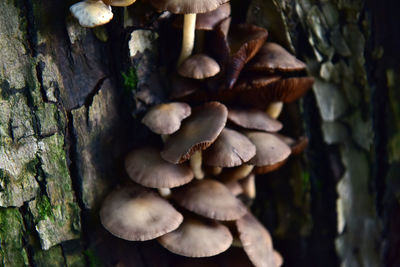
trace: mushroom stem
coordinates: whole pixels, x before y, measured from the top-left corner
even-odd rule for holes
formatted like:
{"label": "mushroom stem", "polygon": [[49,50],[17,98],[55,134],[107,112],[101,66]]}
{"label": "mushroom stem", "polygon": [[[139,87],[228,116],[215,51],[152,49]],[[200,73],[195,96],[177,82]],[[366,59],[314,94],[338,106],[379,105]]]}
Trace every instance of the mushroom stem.
{"label": "mushroom stem", "polygon": [[217,176],[222,173],[223,168],[219,167],[212,167],[211,172],[211,173],[213,176]]}
{"label": "mushroom stem", "polygon": [[255,199],[256,195],[256,189],[255,180],[255,176],[253,175],[251,175],[240,181],[243,190],[243,194],[245,195],[251,199]]}
{"label": "mushroom stem", "polygon": [[225,182],[232,181],[236,181],[242,179],[246,177],[250,174],[254,167],[254,165],[246,164],[244,164],[239,167],[234,169],[228,170],[227,171],[222,173],[221,176],[221,180]]}
{"label": "mushroom stem", "polygon": [[168,198],[171,194],[171,190],[168,188],[158,188],[158,191],[160,195],[161,196],[165,198]]}
{"label": "mushroom stem", "polygon": [[161,138],[164,144],[165,144],[170,136],[171,135],[165,134],[161,134]]}
{"label": "mushroom stem", "polygon": [[181,53],[177,64],[178,66],[187,58],[191,55],[193,50],[195,37],[196,13],[192,13],[190,14],[185,14],[184,16],[183,35]]}
{"label": "mushroom stem", "polygon": [[270,117],[274,119],[278,118],[283,108],[283,102],[279,101],[278,102],[274,102],[270,104],[266,110],[266,112]]}
{"label": "mushroom stem", "polygon": [[202,170],[202,152],[201,150],[197,150],[191,157],[190,160],[190,164],[195,177],[195,178],[199,179],[203,179],[204,177],[204,173]]}

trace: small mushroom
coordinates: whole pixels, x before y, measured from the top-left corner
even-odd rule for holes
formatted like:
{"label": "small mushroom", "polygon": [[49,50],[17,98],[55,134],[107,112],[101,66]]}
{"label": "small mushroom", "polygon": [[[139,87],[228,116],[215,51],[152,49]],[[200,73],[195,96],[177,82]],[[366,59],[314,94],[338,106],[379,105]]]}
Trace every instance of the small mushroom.
{"label": "small mushroom", "polygon": [[233,181],[229,181],[225,183],[224,184],[234,196],[237,196],[243,193],[243,188],[239,182],[235,180]]}
{"label": "small mushroom", "polygon": [[251,71],[259,71],[272,73],[281,72],[287,72],[300,71],[305,69],[306,65],[288,52],[284,48],[277,44],[272,42],[266,42],[261,48],[254,58],[246,65],[246,70]]}
{"label": "small mushroom", "polygon": [[239,166],[248,161],[256,154],[256,148],[248,138],[240,133],[236,131],[230,129],[224,128],[221,133],[217,139],[204,153],[204,159],[203,163],[210,166],[221,167],[234,167]]}
{"label": "small mushroom", "polygon": [[246,177],[253,171],[254,167],[254,165],[248,164],[242,164],[241,166],[233,168],[224,169],[224,170],[218,178],[222,181],[225,182],[232,181],[236,181],[242,179]]}
{"label": "small mushroom", "polygon": [[303,136],[300,137],[296,140],[287,136],[286,136],[279,134],[275,134],[275,135],[290,147],[292,151],[292,155],[298,155],[302,153],[304,151],[308,144],[308,140],[307,137]]}
{"label": "small mushroom", "polygon": [[256,166],[256,173],[266,173],[266,171],[270,171],[274,170],[282,165],[289,156],[292,150],[282,141],[274,135],[272,134],[261,132],[247,132],[247,137],[255,144],[257,152],[255,156],[248,162]]}
{"label": "small mushroom", "polygon": [[162,159],[158,149],[151,147],[146,147],[137,149],[129,153],[125,160],[125,167],[129,176],[133,181],[146,187],[155,188],[170,188],[177,187],[190,182],[193,178],[193,173],[189,166],[181,164],[173,164]]}
{"label": "small mushroom", "polygon": [[202,180],[196,180],[182,187],[175,189],[171,197],[181,206],[197,214],[213,219],[225,221],[234,220],[238,219],[246,213],[246,209],[242,202],[235,197],[222,183],[209,179]]}
{"label": "small mushroom", "polygon": [[196,19],[196,14],[208,12],[214,10],[223,4],[230,0],[195,0],[197,1],[189,0],[149,0],[152,5],[159,11],[163,11],[167,10],[175,14],[184,14],[184,24],[183,29],[182,48],[181,53],[178,62],[178,66],[188,57],[192,54],[192,51],[194,46],[194,42]]}
{"label": "small mushroom", "polygon": [[254,109],[228,109],[228,120],[236,124],[237,125],[247,129],[257,130],[269,132],[276,132],[282,129],[282,123],[274,119],[269,116],[264,112],[260,110]]}
{"label": "small mushroom", "polygon": [[201,107],[196,109],[188,119],[184,121],[181,127],[176,133],[172,134],[165,144],[164,148],[161,152],[161,156],[166,160],[174,164],[181,163],[189,159],[194,152],[198,150],[203,150],[209,147],[216,139],[226,124],[228,109],[222,104],[218,102],[210,102],[205,104]]}
{"label": "small mushroom", "polygon": [[179,129],[181,125],[181,121],[191,115],[191,109],[189,105],[185,103],[174,102],[172,103],[165,103],[157,105],[151,108],[142,119],[142,123],[146,125],[150,129],[154,132],[161,135],[167,135],[171,134],[175,132]]}
{"label": "small mushroom", "polygon": [[170,251],[177,254],[188,257],[210,257],[221,253],[228,249],[232,242],[232,236],[227,227],[217,222],[205,222],[190,218],[186,218],[178,229],[165,235],[161,236],[158,240],[160,244]]}
{"label": "small mushroom", "polygon": [[249,212],[246,215],[236,221],[237,228],[242,245],[245,251],[253,264],[257,267],[276,267],[276,257],[273,248],[272,239],[269,233],[259,221]]}
{"label": "small mushroom", "polygon": [[182,223],[183,217],[180,213],[176,211],[172,205],[152,192],[135,185],[128,185],[123,187],[118,188],[108,195],[104,201],[100,211],[100,219],[103,226],[112,234],[120,238],[131,241],[141,241],[150,240],[156,238],[174,230]]}
{"label": "small mushroom", "polygon": [[123,7],[128,6],[133,4],[136,0],[102,0],[106,5],[115,6]]}
{"label": "small mushroom", "polygon": [[214,76],[220,72],[220,68],[217,62],[212,58],[204,54],[197,54],[189,57],[181,63],[178,69],[178,73],[182,76],[187,78],[200,79],[205,79]]}
{"label": "small mushroom", "polygon": [[239,182],[243,190],[243,194],[249,198],[251,199],[255,199],[256,195],[255,174],[251,174],[245,178],[240,180]]}
{"label": "small mushroom", "polygon": [[70,10],[73,15],[79,22],[81,26],[91,28],[102,25],[107,23],[113,18],[113,14],[110,6],[105,4],[100,0],[87,0],[85,1],[79,2],[71,6]]}

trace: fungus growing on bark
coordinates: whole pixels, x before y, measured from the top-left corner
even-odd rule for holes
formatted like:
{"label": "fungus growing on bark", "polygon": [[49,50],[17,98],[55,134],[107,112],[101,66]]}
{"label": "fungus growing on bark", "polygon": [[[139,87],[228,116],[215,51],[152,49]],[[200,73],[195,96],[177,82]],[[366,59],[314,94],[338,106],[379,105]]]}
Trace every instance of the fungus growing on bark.
{"label": "fungus growing on bark", "polygon": [[110,6],[105,4],[102,0],[87,0],[85,1],[79,2],[71,6],[70,10],[73,15],[79,22],[81,26],[91,28],[102,25],[107,23],[113,18],[113,14]]}
{"label": "fungus growing on bark", "polygon": [[194,45],[196,18],[196,13],[203,13],[208,12],[214,10],[223,4],[230,0],[195,0],[197,1],[189,0],[149,0],[152,5],[159,11],[163,11],[167,10],[175,14],[184,14],[183,35],[181,52],[180,56],[178,60],[178,66],[188,57],[192,54],[192,52]]}
{"label": "fungus growing on bark", "polygon": [[217,222],[207,222],[198,220],[191,218],[185,218],[180,227],[176,230],[160,237],[158,240],[160,244],[173,253],[188,257],[210,257],[221,253],[228,249],[232,243],[232,235],[227,227]]}
{"label": "fungus growing on bark", "polygon": [[172,197],[178,204],[195,213],[203,216],[209,218],[224,221],[235,220],[246,214],[246,209],[242,202],[238,199],[221,183],[211,179],[206,179],[202,180],[196,180],[182,187],[176,188],[173,192]]}
{"label": "fungus growing on bark", "polygon": [[200,79],[204,79],[215,76],[220,72],[220,68],[218,64],[215,60],[208,56],[204,54],[197,54],[189,57],[181,63],[178,69],[178,73],[182,76],[187,78]]}
{"label": "fungus growing on bark", "polygon": [[100,213],[100,219],[102,224],[109,232],[118,237],[126,240],[135,241],[141,241],[150,240],[156,238],[174,230],[182,223],[183,217],[180,213],[176,211],[172,205],[152,192],[135,185],[128,185],[117,189],[107,196],[103,203]]}
{"label": "fungus growing on bark", "polygon": [[172,103],[166,103],[154,106],[150,109],[142,119],[142,123],[146,125],[149,129],[158,134],[163,135],[167,135],[171,134],[175,132],[179,129],[181,125],[181,121],[191,115],[191,107],[185,103],[174,102]]}
{"label": "fungus growing on bark", "polygon": [[236,124],[237,125],[247,129],[264,131],[267,132],[276,132],[282,129],[282,123],[274,119],[269,116],[264,112],[260,110],[254,109],[228,109],[228,120]]}

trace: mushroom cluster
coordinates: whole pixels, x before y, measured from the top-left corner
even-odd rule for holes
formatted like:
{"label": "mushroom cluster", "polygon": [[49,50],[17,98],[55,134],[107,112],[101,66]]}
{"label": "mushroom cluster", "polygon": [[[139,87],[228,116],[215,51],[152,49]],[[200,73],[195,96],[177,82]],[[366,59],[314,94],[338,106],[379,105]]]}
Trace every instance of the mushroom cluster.
{"label": "mushroom cluster", "polygon": [[[131,181],[117,188],[105,199],[100,212],[101,223],[110,233],[125,240],[138,241],[157,239],[162,246],[174,253],[189,257],[210,257],[225,251],[233,244],[243,248],[252,264],[256,266],[280,266],[284,260],[274,249],[270,234],[251,212],[245,201],[254,199],[256,194],[255,181],[256,175],[272,172],[283,166],[289,156],[301,153],[307,144],[306,138],[295,139],[276,133],[284,127],[277,119],[284,103],[294,101],[306,93],[313,84],[313,78],[301,76],[306,66],[276,43],[267,42],[268,30],[252,25],[244,24],[231,26],[230,7],[226,0],[147,0],[159,11],[166,10],[178,14],[185,14],[183,19],[178,16],[174,22],[175,27],[183,27],[182,51],[178,60],[177,69],[171,77],[171,87],[170,102],[151,107],[142,119],[143,124],[163,139],[163,148],[153,145],[143,146],[132,151],[125,157],[125,169]],[[87,0],[75,5],[87,5],[90,11],[111,10],[110,6],[135,1],[109,0],[97,1]],[[209,32],[207,41],[204,37],[196,38],[197,52],[192,56],[195,29]],[[74,5],[70,8],[73,14],[90,12]],[[80,24],[92,27],[99,17]],[[108,12],[104,20],[113,18]]]}

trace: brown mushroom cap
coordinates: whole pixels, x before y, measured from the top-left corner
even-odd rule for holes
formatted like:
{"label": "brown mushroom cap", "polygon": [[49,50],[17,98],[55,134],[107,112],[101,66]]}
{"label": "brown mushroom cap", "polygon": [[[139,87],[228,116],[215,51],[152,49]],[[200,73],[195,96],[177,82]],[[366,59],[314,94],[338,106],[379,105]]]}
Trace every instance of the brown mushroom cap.
{"label": "brown mushroom cap", "polygon": [[143,241],[153,239],[174,230],[180,225],[183,220],[183,216],[173,208],[174,207],[165,200],[154,193],[138,186],[132,185],[128,185],[117,189],[107,196],[103,203],[100,213],[101,224],[111,233],[116,236],[123,239],[133,241]]}
{"label": "brown mushroom cap", "polygon": [[[204,13],[198,14],[196,20],[196,26],[195,26],[197,30],[206,30],[210,31],[221,21],[226,18],[230,16],[231,12],[231,8],[230,3],[225,3],[220,6],[216,9],[212,11]],[[183,21],[181,16],[180,16],[174,21],[173,25],[174,27],[181,28],[183,27]]]}
{"label": "brown mushroom cap", "polygon": [[261,132],[247,132],[247,137],[255,144],[256,148],[256,154],[249,162],[249,163],[259,167],[273,165],[283,161],[290,156],[291,150],[289,146],[288,146],[276,136],[272,134]]}
{"label": "brown mushroom cap", "polygon": [[113,6],[118,6],[123,7],[128,6],[133,4],[136,0],[102,0],[105,4]]}
{"label": "brown mushroom cap", "polygon": [[201,107],[196,109],[192,116],[183,122],[182,127],[177,132],[170,136],[165,144],[163,151],[161,153],[162,158],[174,164],[181,163],[189,159],[194,152],[198,150],[205,149],[213,143],[225,126],[228,112],[226,107],[222,104],[218,102],[210,102],[205,104]]}
{"label": "brown mushroom cap", "polygon": [[230,129],[224,128],[221,133],[217,139],[203,154],[203,161],[206,165],[218,167],[233,167],[238,166],[250,160],[256,153],[256,148],[248,138],[240,133],[236,131]]}
{"label": "brown mushroom cap", "polygon": [[264,111],[253,109],[228,109],[228,119],[237,125],[247,129],[259,130],[269,132],[276,132],[282,129],[282,123],[268,116]]}
{"label": "brown mushroom cap", "polygon": [[189,182],[194,178],[193,173],[189,166],[180,164],[178,165],[170,163],[162,159],[159,152],[156,148],[148,147],[135,150],[129,153],[125,160],[125,167],[130,178],[134,181],[146,187],[157,188],[171,188],[183,185]]}
{"label": "brown mushroom cap", "polygon": [[197,1],[189,0],[148,0],[153,6],[155,8],[159,11],[168,11],[175,14],[203,13],[213,11],[221,5],[229,1],[230,0],[195,0]]}
{"label": "brown mushroom cap", "polygon": [[272,240],[270,234],[258,220],[249,212],[246,215],[236,221],[236,224],[240,239],[244,249],[253,264],[258,267],[268,267],[277,266],[273,248]]}
{"label": "brown mushroom cap", "polygon": [[217,74],[220,72],[220,68],[217,62],[212,58],[204,54],[197,54],[191,56],[181,63],[178,69],[178,73],[182,76],[188,78],[199,79],[203,79],[215,76]]}
{"label": "brown mushroom cap", "polygon": [[185,103],[173,102],[175,103],[166,103],[157,105],[151,108],[142,119],[142,123],[144,124],[154,132],[158,134],[171,134],[175,132],[179,129],[181,125],[181,121],[187,117],[191,115],[191,109],[189,105]]}
{"label": "brown mushroom cap", "polygon": [[232,242],[233,238],[227,227],[216,222],[204,222],[187,217],[178,229],[158,238],[160,244],[170,251],[177,254],[188,257],[208,257],[216,255],[228,249]]}
{"label": "brown mushroom cap", "polygon": [[292,155],[298,155],[302,153],[304,151],[308,144],[308,140],[307,137],[303,136],[299,137],[298,140],[296,140],[290,137],[278,134],[275,135],[290,147],[292,151]]}
{"label": "brown mushroom cap", "polygon": [[182,187],[175,189],[172,195],[172,197],[177,203],[190,211],[208,218],[225,221],[228,220],[235,220],[246,214],[246,209],[242,202],[235,197],[222,183],[209,179],[202,180],[196,180]]}
{"label": "brown mushroom cap", "polygon": [[253,71],[278,72],[287,72],[304,70],[306,68],[306,64],[296,58],[278,44],[270,42],[266,42],[262,47],[255,57],[246,65],[246,70]]}
{"label": "brown mushroom cap", "polygon": [[241,90],[235,94],[235,97],[233,101],[239,104],[259,108],[265,108],[269,103],[277,101],[287,102],[291,102],[303,96],[312,86],[314,82],[314,79],[310,77],[294,77],[290,78],[278,80],[261,87],[257,86],[252,86],[248,87],[244,90]]}

